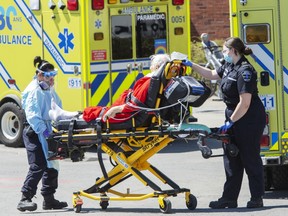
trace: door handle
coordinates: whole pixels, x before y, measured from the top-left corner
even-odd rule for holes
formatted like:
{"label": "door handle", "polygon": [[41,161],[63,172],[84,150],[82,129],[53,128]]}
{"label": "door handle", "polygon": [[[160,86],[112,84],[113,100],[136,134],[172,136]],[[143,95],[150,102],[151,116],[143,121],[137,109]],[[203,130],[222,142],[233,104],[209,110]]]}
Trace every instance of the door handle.
{"label": "door handle", "polygon": [[132,70],[132,65],[131,64],[127,64],[127,73],[130,74],[131,74]]}
{"label": "door handle", "polygon": [[143,63],[139,63],[138,66],[138,73],[141,73],[142,75],[143,71]]}

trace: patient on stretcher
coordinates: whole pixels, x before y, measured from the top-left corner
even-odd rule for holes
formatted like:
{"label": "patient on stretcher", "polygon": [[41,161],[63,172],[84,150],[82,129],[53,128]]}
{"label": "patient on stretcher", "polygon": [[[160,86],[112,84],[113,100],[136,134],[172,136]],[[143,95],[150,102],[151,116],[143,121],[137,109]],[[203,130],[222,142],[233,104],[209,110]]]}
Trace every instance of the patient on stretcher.
{"label": "patient on stretcher", "polygon": [[164,91],[161,100],[160,107],[167,109],[160,109],[161,117],[169,118],[165,120],[170,120],[176,116],[179,117],[179,109],[186,106],[185,112],[189,112],[187,109],[187,103],[194,102],[193,106],[200,106],[194,103],[201,96],[205,94],[205,97],[200,100],[203,102],[209,97],[206,97],[208,88],[191,77],[186,75],[186,67],[183,63],[177,64],[171,63],[175,59],[182,61],[186,60],[188,57],[180,53],[172,52],[171,57],[167,54],[157,54],[151,56],[151,64],[150,68],[151,72],[137,81],[132,89],[125,90],[115,102],[110,107],[94,106],[85,108],[82,115],[80,117],[78,112],[70,112],[63,110],[54,103],[52,105],[49,115],[52,121],[67,120],[77,116],[84,119],[87,123],[100,117],[102,122],[106,122],[108,118],[110,123],[122,123],[132,118],[130,117],[137,115],[146,111],[153,110],[157,97],[159,97],[158,93],[156,89],[159,81],[159,75],[164,70],[166,65],[170,62],[172,66],[167,70],[171,70],[171,73],[178,73],[161,80],[162,83],[165,82],[164,87]]}
{"label": "patient on stretcher", "polygon": [[[130,117],[132,112],[137,111],[137,109],[131,107],[126,104],[127,97],[133,93],[134,97],[136,97],[140,102],[144,102],[146,100],[148,88],[150,83],[150,80],[154,73],[163,65],[170,61],[170,56],[167,54],[157,54],[151,56],[151,64],[150,68],[151,72],[144,77],[138,80],[133,88],[134,89],[125,90],[115,102],[109,107],[94,106],[84,109],[83,115],[79,116],[79,118],[83,118],[86,122],[88,122],[97,118],[100,116],[104,122],[109,118],[110,123],[117,123],[125,121]],[[54,103],[52,103],[51,109],[49,112],[50,119],[54,121],[65,120],[70,119],[78,115],[78,112],[71,112],[63,110]]]}

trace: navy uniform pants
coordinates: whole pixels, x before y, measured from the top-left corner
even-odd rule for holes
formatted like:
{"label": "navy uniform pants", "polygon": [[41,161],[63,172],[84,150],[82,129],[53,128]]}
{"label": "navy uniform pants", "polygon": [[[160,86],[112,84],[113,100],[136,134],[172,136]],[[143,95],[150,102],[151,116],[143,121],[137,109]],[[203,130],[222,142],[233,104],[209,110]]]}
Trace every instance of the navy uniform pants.
{"label": "navy uniform pants", "polygon": [[22,193],[32,198],[36,194],[38,183],[42,178],[42,186],[41,193],[43,196],[53,194],[55,193],[58,186],[58,172],[56,169],[52,169],[47,167],[47,162],[43,152],[41,144],[38,138],[38,135],[34,132],[30,126],[26,126],[23,131],[23,138],[26,149],[29,166],[29,170],[27,175],[23,186],[21,190]]}
{"label": "navy uniform pants", "polygon": [[[224,164],[226,177],[226,181],[224,185],[224,190],[222,196],[223,198],[231,200],[237,200],[240,192],[243,177],[244,169],[248,177],[251,198],[259,198],[263,196],[264,192],[264,184],[263,167],[262,160],[260,156],[260,141],[265,125],[265,111],[260,100],[256,99],[256,100],[252,102],[249,109],[245,115],[233,125],[232,134],[232,141],[239,149],[238,156],[232,158],[229,154],[225,154],[224,159]],[[233,111],[226,108],[226,118],[232,115]]]}

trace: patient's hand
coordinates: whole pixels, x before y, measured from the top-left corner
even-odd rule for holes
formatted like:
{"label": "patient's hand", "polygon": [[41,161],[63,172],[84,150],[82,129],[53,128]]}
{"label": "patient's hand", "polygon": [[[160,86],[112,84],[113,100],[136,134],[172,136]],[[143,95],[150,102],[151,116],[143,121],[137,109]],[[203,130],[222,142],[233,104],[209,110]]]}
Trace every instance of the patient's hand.
{"label": "patient's hand", "polygon": [[112,107],[104,114],[103,119],[105,121],[108,119],[106,118],[111,118],[116,117],[114,116],[118,113],[121,113],[125,106],[125,104],[121,105],[120,105]]}

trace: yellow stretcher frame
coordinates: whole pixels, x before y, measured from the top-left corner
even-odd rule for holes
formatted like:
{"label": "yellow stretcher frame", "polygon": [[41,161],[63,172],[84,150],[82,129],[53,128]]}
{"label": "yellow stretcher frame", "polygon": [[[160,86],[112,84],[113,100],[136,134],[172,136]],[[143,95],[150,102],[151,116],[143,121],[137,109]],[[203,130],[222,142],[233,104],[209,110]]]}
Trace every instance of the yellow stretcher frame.
{"label": "yellow stretcher frame", "polygon": [[[102,170],[103,176],[97,179],[93,186],[86,190],[81,190],[73,193],[72,203],[75,212],[78,213],[82,210],[83,201],[81,197],[85,197],[89,199],[100,201],[101,208],[105,210],[109,204],[109,201],[138,201],[150,198],[158,198],[159,208],[163,213],[167,213],[171,211],[171,203],[166,197],[175,196],[180,193],[184,193],[186,205],[188,209],[193,210],[197,207],[197,198],[186,188],[180,188],[177,184],[155,167],[148,162],[147,160],[160,151],[165,148],[168,144],[177,139],[179,134],[183,134],[195,138],[201,133],[207,135],[211,130],[205,126],[198,124],[186,124],[184,128],[179,130],[172,127],[160,126],[148,131],[146,127],[136,128],[130,131],[124,130],[114,130],[111,132],[96,133],[96,129],[89,132],[85,132],[75,129],[72,134],[65,131],[59,131],[57,135],[52,139],[57,142],[60,148],[65,144],[71,152],[76,149],[80,149],[87,146],[81,144],[81,142],[85,143],[89,143],[89,146],[94,145],[98,146],[98,152],[102,151],[111,157],[116,164],[110,171]],[[133,176],[140,181],[143,185],[151,187],[153,192],[145,194],[123,193],[112,189],[112,188],[126,179],[131,176]],[[168,184],[172,189],[168,190],[163,190],[142,173],[143,170],[148,171],[152,174],[164,184]],[[69,144],[69,142],[77,143],[80,145],[74,144]],[[98,196],[93,194],[99,194]]]}

